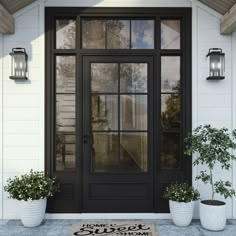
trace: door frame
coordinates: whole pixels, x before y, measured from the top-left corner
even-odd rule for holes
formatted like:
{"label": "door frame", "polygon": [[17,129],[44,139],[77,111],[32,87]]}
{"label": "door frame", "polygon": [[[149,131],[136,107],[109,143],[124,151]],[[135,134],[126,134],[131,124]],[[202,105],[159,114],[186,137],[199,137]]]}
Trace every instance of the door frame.
{"label": "door frame", "polygon": [[[192,68],[191,61],[192,40],[191,36],[192,32],[191,25],[191,8],[115,8],[69,8],[46,7],[45,10],[45,102],[45,172],[53,176],[57,176],[60,182],[66,186],[70,191],[73,196],[70,196],[62,191],[61,196],[49,201],[48,212],[57,213],[78,213],[83,212],[82,207],[82,193],[77,189],[82,189],[82,159],[83,151],[81,147],[79,149],[79,143],[82,143],[82,133],[78,133],[82,128],[81,115],[79,111],[83,103],[82,79],[81,75],[82,71],[82,63],[77,63],[76,75],[77,81],[76,88],[78,92],[77,98],[78,100],[76,113],[78,122],[76,129],[77,133],[77,159],[76,170],[69,172],[54,171],[54,159],[53,161],[55,142],[55,71],[54,64],[56,55],[75,55],[77,62],[81,61],[83,56],[88,55],[124,55],[128,53],[128,55],[154,55],[154,71],[154,75],[160,78],[161,74],[161,55],[182,55],[182,64],[181,75],[183,79],[182,90],[182,106],[184,127],[181,132],[182,137],[186,136],[191,130],[192,116],[191,78]],[[55,19],[73,17],[79,25],[80,17],[110,17],[146,18],[154,18],[157,22],[161,19],[182,19],[181,31],[182,30],[181,50],[161,50],[157,43],[161,40],[160,35],[160,25],[155,23],[155,50],[150,49],[146,50],[140,49],[131,50],[123,49],[111,49],[107,50],[99,49],[80,49],[81,37],[77,37],[76,44],[76,49],[54,49],[55,37]],[[168,183],[178,180],[184,180],[190,183],[192,182],[192,165],[191,158],[185,158],[181,156],[182,164],[181,169],[167,170],[159,169],[160,159],[156,160],[156,167],[155,178],[158,183],[154,195],[159,197],[154,202],[155,213],[167,213],[166,201],[162,198],[161,194]],[[154,121],[154,140],[158,140],[158,135],[160,132],[160,119],[158,118],[156,124]],[[160,150],[160,141],[154,151],[154,156],[157,157]],[[79,188],[73,188],[68,181],[73,178],[74,183]],[[80,28],[76,27],[76,34],[80,36]],[[160,83],[157,83],[156,88],[160,90]],[[160,100],[155,92],[154,99]],[[159,113],[160,118],[160,112],[154,107],[154,112]],[[72,199],[78,199],[74,205]]]}

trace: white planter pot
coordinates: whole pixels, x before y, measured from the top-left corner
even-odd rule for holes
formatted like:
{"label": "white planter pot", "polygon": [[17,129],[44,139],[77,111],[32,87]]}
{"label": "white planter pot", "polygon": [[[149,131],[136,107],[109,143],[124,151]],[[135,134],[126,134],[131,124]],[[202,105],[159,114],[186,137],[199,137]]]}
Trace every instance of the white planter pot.
{"label": "white planter pot", "polygon": [[169,200],[169,204],[170,212],[172,219],[175,225],[184,227],[188,226],[191,222],[193,217],[194,205],[194,201],[186,203],[173,201]]}
{"label": "white planter pot", "polygon": [[208,230],[217,231],[223,230],[225,228],[226,222],[226,205],[224,202],[216,201],[214,201],[223,204],[221,205],[210,205],[203,203],[206,201],[201,201],[200,204],[200,220],[202,227]]}
{"label": "white planter pot", "polygon": [[45,214],[47,200],[46,198],[44,199],[29,201],[19,201],[20,205],[20,218],[22,222],[25,227],[35,227],[40,225],[44,218]]}

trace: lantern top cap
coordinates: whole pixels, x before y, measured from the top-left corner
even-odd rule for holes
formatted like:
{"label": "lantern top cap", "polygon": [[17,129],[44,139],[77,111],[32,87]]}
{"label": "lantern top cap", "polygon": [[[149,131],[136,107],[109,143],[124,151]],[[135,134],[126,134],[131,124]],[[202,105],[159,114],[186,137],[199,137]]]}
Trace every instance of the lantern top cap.
{"label": "lantern top cap", "polygon": [[210,48],[208,53],[206,57],[207,57],[211,55],[219,55],[223,56],[226,54],[224,53],[223,53],[221,48]]}
{"label": "lantern top cap", "polygon": [[25,54],[27,57],[27,54],[25,48],[21,48],[17,47],[18,48],[13,48],[11,53],[10,54],[10,55],[19,54]]}

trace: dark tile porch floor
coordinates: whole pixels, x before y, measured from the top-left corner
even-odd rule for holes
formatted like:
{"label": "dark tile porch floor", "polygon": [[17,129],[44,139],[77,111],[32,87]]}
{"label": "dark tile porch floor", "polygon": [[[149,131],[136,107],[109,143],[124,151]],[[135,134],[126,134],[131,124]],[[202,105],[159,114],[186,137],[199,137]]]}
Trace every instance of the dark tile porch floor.
{"label": "dark tile porch floor", "polygon": [[[19,220],[12,220],[8,221],[4,220],[0,222],[0,236],[67,236],[70,230],[71,225],[79,221],[80,220],[45,220],[41,226],[34,228],[24,228]],[[143,220],[145,221],[152,222],[156,225],[159,236],[236,236],[236,220],[228,220],[227,225],[224,231],[217,232],[213,232],[205,230],[200,226],[200,222],[197,220],[193,220],[192,224],[188,227],[178,227],[174,225],[171,220]]]}

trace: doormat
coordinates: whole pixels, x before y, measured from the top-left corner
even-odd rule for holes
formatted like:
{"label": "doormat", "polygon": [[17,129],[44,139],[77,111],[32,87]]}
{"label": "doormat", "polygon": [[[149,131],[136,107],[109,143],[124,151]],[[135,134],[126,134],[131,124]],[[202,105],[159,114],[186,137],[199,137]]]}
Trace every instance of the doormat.
{"label": "doormat", "polygon": [[148,223],[141,221],[84,221],[77,224],[72,225],[72,228],[70,233],[69,236],[98,236],[96,235],[103,236],[110,236],[108,235],[117,236],[158,236],[156,229],[154,224]]}

